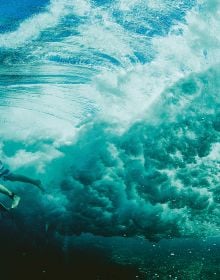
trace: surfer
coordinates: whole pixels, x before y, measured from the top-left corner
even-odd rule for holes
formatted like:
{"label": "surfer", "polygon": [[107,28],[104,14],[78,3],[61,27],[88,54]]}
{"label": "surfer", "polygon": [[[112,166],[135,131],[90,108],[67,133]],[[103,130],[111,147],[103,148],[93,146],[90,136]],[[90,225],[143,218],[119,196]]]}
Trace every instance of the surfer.
{"label": "surfer", "polygon": [[[37,187],[43,191],[44,191],[40,180],[35,180],[31,178],[18,174],[12,173],[9,169],[5,168],[5,167],[1,160],[0,161],[0,179],[4,180],[4,181],[8,180],[9,181],[16,181],[25,183],[29,183]],[[12,198],[12,203],[11,208],[13,208],[17,207],[20,201],[20,197],[6,188],[6,187],[1,184],[0,185],[0,193],[7,195],[11,200]],[[0,207],[4,209],[5,210],[10,210],[2,204],[0,202]]]}

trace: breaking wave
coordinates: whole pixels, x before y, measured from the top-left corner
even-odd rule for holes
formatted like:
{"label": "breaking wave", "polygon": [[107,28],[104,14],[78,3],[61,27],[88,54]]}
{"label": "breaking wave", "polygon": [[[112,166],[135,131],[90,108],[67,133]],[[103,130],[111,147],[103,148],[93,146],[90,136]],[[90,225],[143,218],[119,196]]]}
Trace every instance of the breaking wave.
{"label": "breaking wave", "polygon": [[66,1],[53,0],[49,4],[43,1],[41,10],[18,22],[16,30],[6,30],[0,34],[0,83],[1,143],[0,148],[1,158],[15,171],[41,177],[48,191],[44,196],[31,189],[27,191],[25,186],[8,185],[19,192],[22,197],[21,204],[17,211],[18,220],[23,224],[32,225],[33,221],[45,230],[65,235],[88,233],[105,236],[141,236],[153,240],[170,237],[219,235],[219,213],[220,209],[219,176],[220,152],[219,70],[220,58],[219,54],[220,6],[218,1],[170,1],[121,0],[115,1]]}

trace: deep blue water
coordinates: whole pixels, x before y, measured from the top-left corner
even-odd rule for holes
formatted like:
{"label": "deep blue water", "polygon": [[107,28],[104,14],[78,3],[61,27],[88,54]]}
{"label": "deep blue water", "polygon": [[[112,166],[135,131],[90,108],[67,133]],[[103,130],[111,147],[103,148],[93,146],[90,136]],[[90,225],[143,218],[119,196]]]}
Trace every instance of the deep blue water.
{"label": "deep blue water", "polygon": [[[22,183],[0,182],[21,196],[21,202],[17,208],[8,213],[0,212],[0,235],[2,272],[6,280],[14,274],[7,268],[11,261],[18,276],[29,279],[34,275],[39,279],[51,279],[68,273],[79,279],[100,279],[219,279],[219,247],[220,213],[219,170],[220,156],[219,65],[220,61],[219,20],[220,5],[218,1],[156,0],[79,1],[59,0],[0,1],[0,158],[11,171],[41,179],[47,192],[43,195],[36,189]],[[2,194],[1,202],[10,203]]]}

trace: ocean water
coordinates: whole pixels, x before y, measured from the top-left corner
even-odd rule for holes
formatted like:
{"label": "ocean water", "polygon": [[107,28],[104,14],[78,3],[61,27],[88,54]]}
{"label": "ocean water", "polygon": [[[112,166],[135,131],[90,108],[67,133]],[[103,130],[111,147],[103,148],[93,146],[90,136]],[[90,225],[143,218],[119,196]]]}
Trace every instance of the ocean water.
{"label": "ocean water", "polygon": [[[220,2],[216,0],[74,0],[0,0],[0,158],[11,171],[41,179],[46,191],[44,195],[35,188],[21,183],[1,182],[22,197],[19,206],[8,213],[0,212],[0,240],[2,255],[0,259],[3,280],[12,279],[13,272],[25,279],[100,279],[104,280],[155,279],[213,279],[220,279],[220,171]],[[1,194],[1,201],[8,203]]]}

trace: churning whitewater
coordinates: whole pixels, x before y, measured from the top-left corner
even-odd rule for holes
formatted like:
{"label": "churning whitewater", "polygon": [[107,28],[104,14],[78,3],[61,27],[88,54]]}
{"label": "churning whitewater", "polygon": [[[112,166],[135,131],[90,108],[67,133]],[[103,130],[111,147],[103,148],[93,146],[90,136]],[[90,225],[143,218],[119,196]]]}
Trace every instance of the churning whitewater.
{"label": "churning whitewater", "polygon": [[[85,233],[104,236],[142,236],[150,240],[172,237],[186,237],[219,235],[220,221],[220,202],[219,179],[220,157],[220,100],[219,96],[220,80],[220,1],[154,0],[120,0],[114,1],[64,0],[38,1],[38,9],[33,8],[32,1],[20,1],[17,8],[23,12],[11,22],[6,10],[10,8],[10,2],[0,13],[0,105],[1,127],[0,159],[14,171],[41,178],[47,191],[45,196],[33,189],[26,191],[27,186],[7,184],[21,195],[22,199],[17,210],[17,222],[36,231],[41,227],[64,236]],[[2,218],[1,225],[8,224],[7,218]]]}

